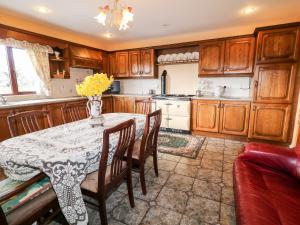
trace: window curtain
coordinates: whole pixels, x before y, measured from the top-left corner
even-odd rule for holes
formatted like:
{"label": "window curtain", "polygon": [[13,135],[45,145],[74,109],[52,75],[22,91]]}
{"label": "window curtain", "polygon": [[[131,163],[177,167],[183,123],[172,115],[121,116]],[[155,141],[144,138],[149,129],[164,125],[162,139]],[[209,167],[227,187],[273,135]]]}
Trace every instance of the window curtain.
{"label": "window curtain", "polygon": [[10,47],[16,48],[20,48],[26,50],[31,60],[32,64],[35,69],[39,79],[40,79],[40,85],[37,85],[36,92],[39,94],[43,94],[47,96],[51,96],[51,81],[50,74],[49,55],[47,54],[52,54],[53,50],[50,46],[46,46],[35,43],[30,43],[26,41],[22,41],[16,40],[12,38],[8,38],[6,39],[0,39],[0,44]]}

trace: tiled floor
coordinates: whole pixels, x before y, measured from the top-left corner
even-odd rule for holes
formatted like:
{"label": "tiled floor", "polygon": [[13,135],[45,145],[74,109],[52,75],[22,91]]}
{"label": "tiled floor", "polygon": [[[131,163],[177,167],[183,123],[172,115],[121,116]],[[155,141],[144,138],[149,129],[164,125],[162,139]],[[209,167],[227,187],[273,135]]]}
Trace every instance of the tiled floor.
{"label": "tiled floor", "polygon": [[[235,225],[234,202],[232,183],[232,163],[238,153],[243,145],[241,142],[211,138],[207,138],[197,158],[191,159],[165,154],[159,154],[159,177],[155,177],[152,165],[152,160],[147,160],[147,196],[142,194],[138,178],[139,174],[134,171],[134,182],[135,208],[131,209],[128,201],[126,184],[122,184],[119,189],[110,196],[107,200],[107,210],[109,214],[109,224],[114,225],[202,225]],[[98,211],[88,207],[90,225],[100,224]]]}

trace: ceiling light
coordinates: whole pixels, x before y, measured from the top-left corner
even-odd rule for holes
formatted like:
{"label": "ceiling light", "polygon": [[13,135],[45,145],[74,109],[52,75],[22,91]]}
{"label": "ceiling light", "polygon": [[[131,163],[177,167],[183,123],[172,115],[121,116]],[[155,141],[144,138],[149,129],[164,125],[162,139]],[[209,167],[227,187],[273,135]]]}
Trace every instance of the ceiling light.
{"label": "ceiling light", "polygon": [[109,33],[105,33],[104,36],[108,39],[110,39],[112,36],[112,34],[108,32]]}
{"label": "ceiling light", "polygon": [[37,6],[33,9],[36,11],[43,14],[47,14],[51,12],[52,11],[48,8],[44,6]]}
{"label": "ceiling light", "polygon": [[258,10],[257,9],[257,8],[253,6],[248,6],[244,8],[241,10],[241,13],[244,15],[248,15],[253,13]]}

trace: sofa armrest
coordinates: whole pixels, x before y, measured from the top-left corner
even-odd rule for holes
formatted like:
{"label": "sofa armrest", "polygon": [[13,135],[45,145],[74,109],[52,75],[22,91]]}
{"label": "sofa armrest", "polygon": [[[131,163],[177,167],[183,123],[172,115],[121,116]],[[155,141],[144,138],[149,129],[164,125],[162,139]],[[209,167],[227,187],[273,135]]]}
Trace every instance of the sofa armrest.
{"label": "sofa armrest", "polygon": [[256,164],[273,168],[273,169],[282,171],[293,175],[300,179],[300,166],[297,155],[295,150],[290,149],[267,144],[255,143],[250,143],[245,146],[245,152],[239,155],[238,159],[245,160],[252,162]]}

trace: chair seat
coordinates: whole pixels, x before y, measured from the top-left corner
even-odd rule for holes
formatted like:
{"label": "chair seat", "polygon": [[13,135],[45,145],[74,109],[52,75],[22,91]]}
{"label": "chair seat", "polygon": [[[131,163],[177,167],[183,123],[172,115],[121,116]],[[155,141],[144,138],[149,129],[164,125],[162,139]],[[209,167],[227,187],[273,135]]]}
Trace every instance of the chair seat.
{"label": "chair seat", "polygon": [[39,217],[43,216],[42,213],[49,209],[49,208],[54,206],[59,203],[57,201],[56,194],[52,188],[51,189],[36,197],[20,207],[5,216],[9,225],[25,225],[24,221],[28,221],[29,222],[25,224],[31,224],[35,222]]}
{"label": "chair seat", "polygon": [[[82,189],[95,193],[99,192],[98,191],[98,170],[96,171],[91,173],[87,175],[85,180],[82,182],[81,187]],[[109,184],[110,183],[111,173],[111,166],[107,166],[107,168],[105,178],[105,185]],[[122,164],[122,169],[126,169],[127,164],[125,160]]]}

